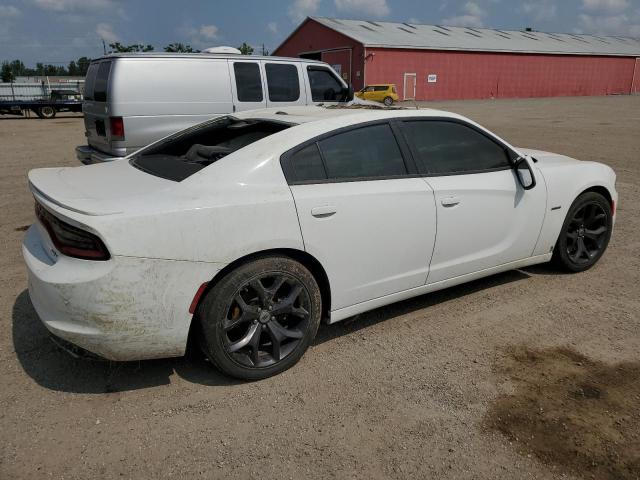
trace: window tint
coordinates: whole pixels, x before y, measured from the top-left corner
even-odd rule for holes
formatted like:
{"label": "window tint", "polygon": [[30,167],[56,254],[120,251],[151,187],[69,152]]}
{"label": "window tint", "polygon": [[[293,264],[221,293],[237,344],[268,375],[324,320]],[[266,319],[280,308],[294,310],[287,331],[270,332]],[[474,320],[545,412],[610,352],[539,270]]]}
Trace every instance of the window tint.
{"label": "window tint", "polygon": [[290,160],[294,170],[295,180],[299,182],[321,180],[326,179],[326,174],[316,142],[300,150],[293,155]]}
{"label": "window tint", "polygon": [[479,171],[509,166],[507,155],[503,147],[470,127],[458,123],[439,121],[409,121],[403,123],[403,130],[419,168],[422,172],[440,174]]}
{"label": "window tint", "polygon": [[85,80],[84,95],[85,100],[93,100],[95,80],[98,72],[99,64],[95,63],[91,63],[88,69]]}
{"label": "window tint", "polygon": [[263,100],[262,84],[259,66],[258,63],[251,63],[239,62],[234,64],[234,69],[238,100],[245,102],[262,102]]}
{"label": "window tint", "polygon": [[105,102],[108,100],[107,96],[108,86],[108,82],[112,61],[100,63],[95,80],[94,87],[93,95],[93,99],[98,102]]}
{"label": "window tint", "polygon": [[314,67],[308,67],[308,74],[312,96],[312,100],[315,102],[332,101],[341,101],[343,86],[329,69]]}
{"label": "window tint", "polygon": [[388,87],[383,85],[384,86],[375,86],[373,87],[374,91],[387,91],[388,89]]}
{"label": "window tint", "polygon": [[335,135],[319,142],[329,179],[368,178],[384,177],[402,175],[406,173],[406,168],[400,150],[390,126],[385,124],[360,128]]}
{"label": "window tint", "polygon": [[300,97],[299,79],[297,67],[291,64],[272,64],[268,63],[265,67],[269,94],[269,100],[275,102],[290,102],[297,101]]}

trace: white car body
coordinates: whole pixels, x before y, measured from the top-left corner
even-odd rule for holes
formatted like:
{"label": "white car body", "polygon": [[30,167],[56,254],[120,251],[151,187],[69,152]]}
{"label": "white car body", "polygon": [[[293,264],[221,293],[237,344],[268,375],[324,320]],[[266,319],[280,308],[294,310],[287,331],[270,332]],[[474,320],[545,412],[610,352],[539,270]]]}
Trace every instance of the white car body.
{"label": "white car body", "polygon": [[[107,261],[84,260],[61,254],[40,222],[33,225],[26,234],[23,251],[29,274],[29,293],[38,315],[53,334],[96,354],[112,360],[132,360],[184,355],[193,315],[193,304],[204,286],[229,266],[253,254],[272,251],[295,253],[316,263],[325,272],[331,297],[325,317],[330,324],[377,307],[511,269],[549,261],[569,206],[580,193],[594,188],[607,194],[614,205],[617,200],[614,171],[604,164],[576,160],[560,155],[516,148],[470,120],[455,114],[431,110],[361,110],[296,107],[283,109],[287,115],[266,110],[239,113],[235,118],[286,121],[297,125],[246,146],[179,182],[156,177],[133,166],[128,158],[104,164],[66,168],[35,169],[29,173],[30,187],[37,202],[53,215],[102,239],[111,256]],[[356,124],[410,117],[451,119],[473,126],[528,160],[537,182],[535,189],[523,190],[512,168],[483,173],[431,176],[416,175],[390,179],[289,185],[280,158],[305,141]]]}

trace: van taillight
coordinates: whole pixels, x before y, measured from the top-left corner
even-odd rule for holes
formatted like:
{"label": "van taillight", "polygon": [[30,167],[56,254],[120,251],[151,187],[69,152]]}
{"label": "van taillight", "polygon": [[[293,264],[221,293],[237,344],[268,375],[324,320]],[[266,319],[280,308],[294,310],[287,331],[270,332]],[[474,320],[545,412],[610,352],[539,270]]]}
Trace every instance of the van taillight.
{"label": "van taillight", "polygon": [[111,139],[119,141],[125,139],[124,123],[122,117],[110,117],[110,125]]}
{"label": "van taillight", "polygon": [[72,257],[89,260],[109,260],[110,255],[102,240],[93,234],[64,222],[46,210],[43,206],[36,202],[35,207],[36,216],[47,231],[55,247],[63,254]]}

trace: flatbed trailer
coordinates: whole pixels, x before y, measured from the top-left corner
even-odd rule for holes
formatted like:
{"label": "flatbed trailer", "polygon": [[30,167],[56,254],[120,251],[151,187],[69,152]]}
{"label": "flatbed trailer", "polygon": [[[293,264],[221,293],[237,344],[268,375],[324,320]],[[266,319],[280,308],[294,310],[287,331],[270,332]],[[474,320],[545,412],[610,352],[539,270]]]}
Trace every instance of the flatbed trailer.
{"label": "flatbed trailer", "polygon": [[35,113],[39,117],[43,119],[50,119],[55,117],[58,112],[82,112],[82,100],[0,100],[0,115],[5,115],[30,116],[31,112]]}

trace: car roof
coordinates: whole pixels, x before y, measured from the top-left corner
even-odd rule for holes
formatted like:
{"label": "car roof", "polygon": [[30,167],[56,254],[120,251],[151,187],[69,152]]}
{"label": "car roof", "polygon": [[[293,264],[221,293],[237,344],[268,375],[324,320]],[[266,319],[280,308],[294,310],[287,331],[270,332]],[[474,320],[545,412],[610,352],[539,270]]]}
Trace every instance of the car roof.
{"label": "car roof", "polygon": [[92,60],[92,63],[104,60],[123,58],[174,58],[197,59],[207,58],[216,59],[230,59],[253,60],[287,61],[314,64],[327,65],[326,63],[318,60],[308,59],[295,57],[263,56],[258,55],[244,56],[240,54],[228,53],[184,53],[162,52],[123,52],[119,53],[110,53]]}
{"label": "car roof", "polygon": [[264,109],[241,112],[233,115],[237,118],[246,119],[259,119],[283,122],[300,125],[304,124],[321,123],[330,120],[333,125],[337,119],[342,120],[338,123],[360,123],[377,120],[407,117],[433,117],[459,119],[466,119],[455,113],[432,109],[389,108],[356,104],[341,106],[337,105],[327,106],[301,106]]}
{"label": "car roof", "polygon": [[396,84],[390,83],[386,83],[384,84],[368,84],[365,86],[391,86]]}

